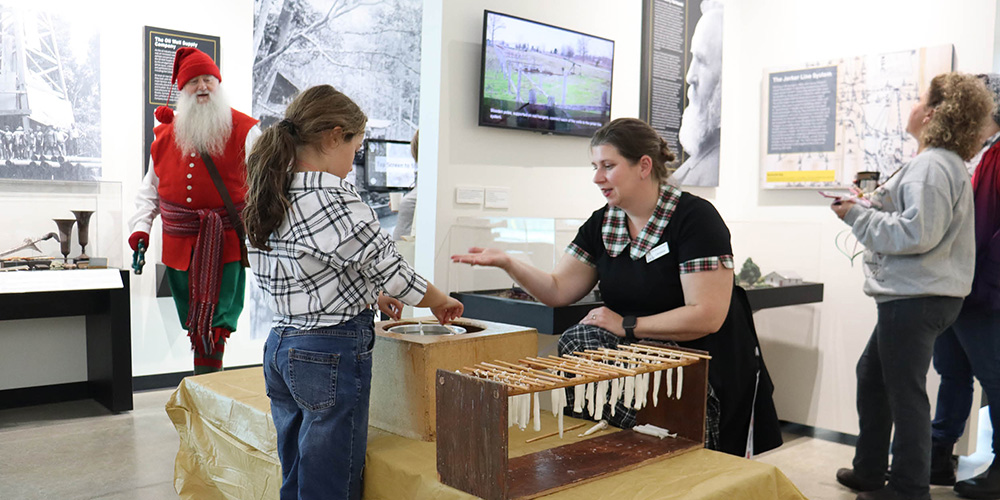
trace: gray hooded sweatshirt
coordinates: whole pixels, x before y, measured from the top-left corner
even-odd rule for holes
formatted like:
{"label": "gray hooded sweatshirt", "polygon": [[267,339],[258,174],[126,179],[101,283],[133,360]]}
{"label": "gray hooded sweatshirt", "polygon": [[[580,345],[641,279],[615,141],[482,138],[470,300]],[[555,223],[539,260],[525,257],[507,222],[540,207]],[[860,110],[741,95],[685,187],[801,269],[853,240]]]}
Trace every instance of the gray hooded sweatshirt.
{"label": "gray hooded sweatshirt", "polygon": [[971,290],[975,264],[974,213],[973,194],[970,180],[963,161],[955,152],[939,148],[928,148],[915,157],[877,191],[873,199],[882,208],[864,208],[856,203],[842,219],[852,227],[853,234],[865,248],[864,259],[866,279],[863,291],[879,303],[897,299],[925,296],[965,297]]}

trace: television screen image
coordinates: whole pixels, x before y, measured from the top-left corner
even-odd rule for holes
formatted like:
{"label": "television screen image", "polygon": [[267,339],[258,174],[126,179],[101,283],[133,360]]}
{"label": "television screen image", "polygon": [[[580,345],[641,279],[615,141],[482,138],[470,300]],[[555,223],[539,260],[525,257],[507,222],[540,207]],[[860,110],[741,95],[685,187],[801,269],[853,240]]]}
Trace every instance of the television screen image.
{"label": "television screen image", "polygon": [[589,136],[610,120],[614,41],[496,12],[485,11],[484,24],[479,125],[518,129],[550,133]]}
{"label": "television screen image", "polygon": [[417,165],[411,154],[409,142],[377,139],[367,140],[363,149],[364,153],[363,163],[364,167],[365,183],[368,190],[377,191],[388,191],[409,189],[415,186]]}

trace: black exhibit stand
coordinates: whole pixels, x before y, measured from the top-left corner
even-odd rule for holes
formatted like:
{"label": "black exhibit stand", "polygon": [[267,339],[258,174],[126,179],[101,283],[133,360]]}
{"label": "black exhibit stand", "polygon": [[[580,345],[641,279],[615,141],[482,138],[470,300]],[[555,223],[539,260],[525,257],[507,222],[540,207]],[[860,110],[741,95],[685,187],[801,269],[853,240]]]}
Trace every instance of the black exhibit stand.
{"label": "black exhibit stand", "polygon": [[[486,290],[488,291],[454,292],[450,295],[464,304],[463,317],[505,323],[511,323],[536,328],[540,334],[560,334],[571,326],[579,322],[591,309],[602,306],[603,302],[594,298],[592,293],[579,302],[563,307],[551,308],[539,302],[496,296],[503,290]],[[768,288],[755,288],[745,289],[753,312],[762,309],[803,304],[823,302],[823,283],[804,282],[799,284]]]}
{"label": "black exhibit stand", "polygon": [[[0,409],[61,401],[92,398],[115,413],[133,410],[131,349],[129,276],[127,270],[120,270],[122,288],[58,291],[0,293],[0,320],[13,320],[76,316],[86,316],[87,381],[83,382],[0,391]],[[40,363],[46,362],[44,353],[37,353]],[[58,271],[37,271],[42,272],[62,272]]]}

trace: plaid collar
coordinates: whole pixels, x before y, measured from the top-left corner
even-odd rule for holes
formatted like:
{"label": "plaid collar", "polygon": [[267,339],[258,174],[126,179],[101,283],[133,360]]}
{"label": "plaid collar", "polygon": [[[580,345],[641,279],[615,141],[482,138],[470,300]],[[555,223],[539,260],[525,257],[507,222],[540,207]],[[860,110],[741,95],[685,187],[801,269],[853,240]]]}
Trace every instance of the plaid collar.
{"label": "plaid collar", "polygon": [[[629,254],[632,260],[641,259],[657,243],[670,220],[682,193],[679,188],[664,183],[660,188],[659,198],[653,214],[631,246]],[[608,207],[602,225],[602,236],[608,255],[613,258],[621,254],[631,241],[628,233],[627,216],[623,210],[617,207]]]}
{"label": "plaid collar", "polygon": [[326,172],[310,171],[292,173],[289,182],[289,192],[303,192],[311,190],[319,190],[337,188],[344,189],[358,196],[356,189],[351,183],[341,178]]}

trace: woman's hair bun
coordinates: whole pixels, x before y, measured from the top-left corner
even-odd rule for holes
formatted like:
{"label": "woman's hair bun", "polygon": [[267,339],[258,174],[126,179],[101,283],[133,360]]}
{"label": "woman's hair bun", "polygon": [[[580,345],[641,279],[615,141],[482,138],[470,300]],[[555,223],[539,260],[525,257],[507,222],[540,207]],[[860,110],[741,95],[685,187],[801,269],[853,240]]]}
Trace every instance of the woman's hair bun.
{"label": "woman's hair bun", "polygon": [[662,138],[660,138],[660,151],[662,159],[665,163],[673,162],[676,158],[674,154],[670,149],[668,143]]}

